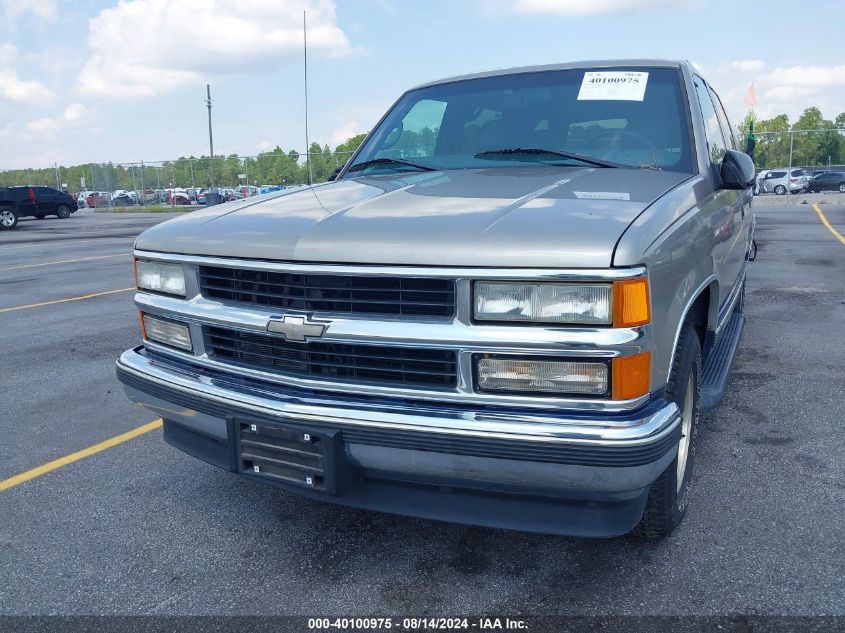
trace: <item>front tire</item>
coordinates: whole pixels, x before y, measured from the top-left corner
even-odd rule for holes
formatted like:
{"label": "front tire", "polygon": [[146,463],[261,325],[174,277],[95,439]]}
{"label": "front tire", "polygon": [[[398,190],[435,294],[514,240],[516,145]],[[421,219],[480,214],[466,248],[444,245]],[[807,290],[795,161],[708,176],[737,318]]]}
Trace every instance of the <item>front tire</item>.
{"label": "front tire", "polygon": [[838,190],[841,193],[845,193],[845,182],[841,182],[843,183],[839,183]]}
{"label": "front tire", "polygon": [[693,471],[700,410],[700,382],[702,370],[701,345],[697,333],[688,322],[684,327],[676,351],[670,378],[666,388],[666,399],[675,402],[681,411],[682,436],[679,442],[677,455],[670,465],[651,486],[642,519],[633,532],[636,536],[652,539],[668,537],[684,518],[689,502],[691,477]]}
{"label": "front tire", "polygon": [[58,205],[56,212],[57,217],[61,219],[66,219],[70,217],[71,213],[71,209],[66,205]]}
{"label": "front tire", "polygon": [[777,185],[774,190],[775,194],[778,195],[785,195],[786,192],[786,188],[782,185]]}
{"label": "front tire", "polygon": [[14,209],[7,207],[2,207],[0,210],[0,230],[10,230],[15,228],[18,223],[18,216]]}

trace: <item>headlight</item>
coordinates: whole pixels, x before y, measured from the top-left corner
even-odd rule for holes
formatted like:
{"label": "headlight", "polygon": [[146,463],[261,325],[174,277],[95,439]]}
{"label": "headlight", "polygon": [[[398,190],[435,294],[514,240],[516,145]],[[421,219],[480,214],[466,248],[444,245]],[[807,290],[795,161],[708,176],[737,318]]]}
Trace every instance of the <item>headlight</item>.
{"label": "headlight", "polygon": [[142,313],[141,318],[144,337],[149,340],[180,349],[188,351],[192,351],[192,344],[189,327],[185,324],[148,315]]}
{"label": "headlight", "polygon": [[545,283],[531,284],[500,282],[476,282],[475,287],[475,319],[480,320],[492,320],[496,321],[583,324],[608,324],[612,323],[611,300],[611,284],[598,285]]}
{"label": "headlight", "polygon": [[141,289],[184,297],[186,293],[183,267],[181,264],[167,263],[145,260],[136,260],[135,264],[137,288]]}
{"label": "headlight", "polygon": [[604,363],[592,362],[498,358],[479,358],[477,365],[477,378],[478,386],[481,391],[530,392],[540,392],[562,394],[602,395],[608,392],[608,365]]}

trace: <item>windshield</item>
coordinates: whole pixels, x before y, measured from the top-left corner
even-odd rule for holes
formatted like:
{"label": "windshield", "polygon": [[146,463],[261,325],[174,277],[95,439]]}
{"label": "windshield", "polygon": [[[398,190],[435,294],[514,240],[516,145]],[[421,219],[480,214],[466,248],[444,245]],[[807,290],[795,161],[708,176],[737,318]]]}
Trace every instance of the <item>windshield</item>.
{"label": "windshield", "polygon": [[[453,82],[410,91],[403,96],[369,138],[352,164],[360,167],[348,175],[354,176],[364,173],[418,169],[422,166],[436,169],[518,167],[532,165],[592,166],[575,157],[532,151],[498,153],[498,150],[543,150],[586,157],[624,167],[655,168],[692,173],[692,166],[687,119],[677,70],[656,68],[616,68],[608,69],[578,69],[511,74]],[[416,166],[397,161],[412,161]]]}

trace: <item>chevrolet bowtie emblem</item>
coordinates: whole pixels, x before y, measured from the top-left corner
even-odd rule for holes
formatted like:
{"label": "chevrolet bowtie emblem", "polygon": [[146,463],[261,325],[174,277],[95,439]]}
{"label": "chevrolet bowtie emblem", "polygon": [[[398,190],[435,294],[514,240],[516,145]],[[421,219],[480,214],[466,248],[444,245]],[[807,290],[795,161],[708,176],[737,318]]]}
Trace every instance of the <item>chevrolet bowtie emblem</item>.
{"label": "chevrolet bowtie emblem", "polygon": [[287,341],[298,342],[304,342],[311,338],[318,338],[322,336],[328,324],[329,323],[312,322],[305,317],[297,316],[286,316],[281,319],[272,319],[268,322],[267,329],[270,332],[282,334]]}

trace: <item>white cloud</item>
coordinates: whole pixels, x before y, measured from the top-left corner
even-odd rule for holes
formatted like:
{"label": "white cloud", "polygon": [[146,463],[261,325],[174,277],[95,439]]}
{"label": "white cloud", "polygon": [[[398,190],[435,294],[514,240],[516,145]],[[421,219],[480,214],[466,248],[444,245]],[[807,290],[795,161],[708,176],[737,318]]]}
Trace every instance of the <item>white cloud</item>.
{"label": "white cloud", "polygon": [[90,110],[82,104],[78,103],[71,103],[66,108],[63,114],[64,121],[73,122],[78,122],[86,118],[90,114]]}
{"label": "white cloud", "polygon": [[337,145],[343,143],[349,139],[365,131],[357,121],[350,121],[335,129],[331,132],[329,140],[330,144]]}
{"label": "white cloud", "polygon": [[689,0],[510,0],[511,10],[519,13],[556,15],[568,17],[575,17],[607,13],[614,13],[657,8],[681,8],[695,4]]}
{"label": "white cloud", "polygon": [[5,21],[13,23],[20,17],[28,13],[41,20],[51,22],[55,21],[58,15],[58,4],[57,0],[0,0],[0,6],[2,6]]}
{"label": "white cloud", "polygon": [[80,125],[86,122],[92,112],[87,107],[79,103],[70,103],[61,114],[54,118],[45,117],[31,121],[26,125],[26,136],[30,137],[34,134],[54,134],[63,129]]}
{"label": "white cloud", "polygon": [[794,66],[786,68],[776,68],[764,77],[770,81],[783,86],[802,87],[817,89],[830,86],[845,85],[845,64],[836,66]]}
{"label": "white cloud", "polygon": [[[172,2],[168,0],[123,0],[116,6],[102,11],[89,21],[88,43],[91,54],[80,75],[79,89],[87,94],[107,96],[152,96],[183,86],[203,83],[214,76],[278,68],[290,60],[300,60],[302,53],[302,12],[307,9],[309,54],[325,56],[343,56],[351,54],[354,49],[337,23],[334,0],[249,0],[193,0],[189,2]],[[144,35],[127,40],[127,33]]]}
{"label": "white cloud", "polygon": [[22,80],[12,66],[13,62],[17,55],[17,48],[9,43],[0,43],[0,98],[17,103],[38,103],[52,100],[54,96],[52,91],[43,83],[35,80]]}
{"label": "white cloud", "polygon": [[54,96],[53,92],[45,85],[41,82],[33,80],[24,80],[20,79],[16,72],[12,69],[0,67],[0,99],[4,99],[18,103],[38,103],[52,100]]}
{"label": "white cloud", "polygon": [[748,59],[746,60],[736,60],[730,62],[730,67],[735,70],[743,72],[754,72],[762,70],[765,66],[765,63],[759,59]]}
{"label": "white cloud", "polygon": [[[813,106],[819,107],[826,118],[833,119],[844,109],[845,97],[845,64],[827,66],[805,65],[772,68],[762,60],[739,60],[718,66],[716,72],[705,75],[718,92],[733,121],[737,124],[748,111],[749,107],[744,100],[753,77],[757,95],[756,114],[764,120],[785,112],[793,122],[807,108]],[[741,62],[760,62],[751,65],[757,69],[749,76],[748,65]]]}

